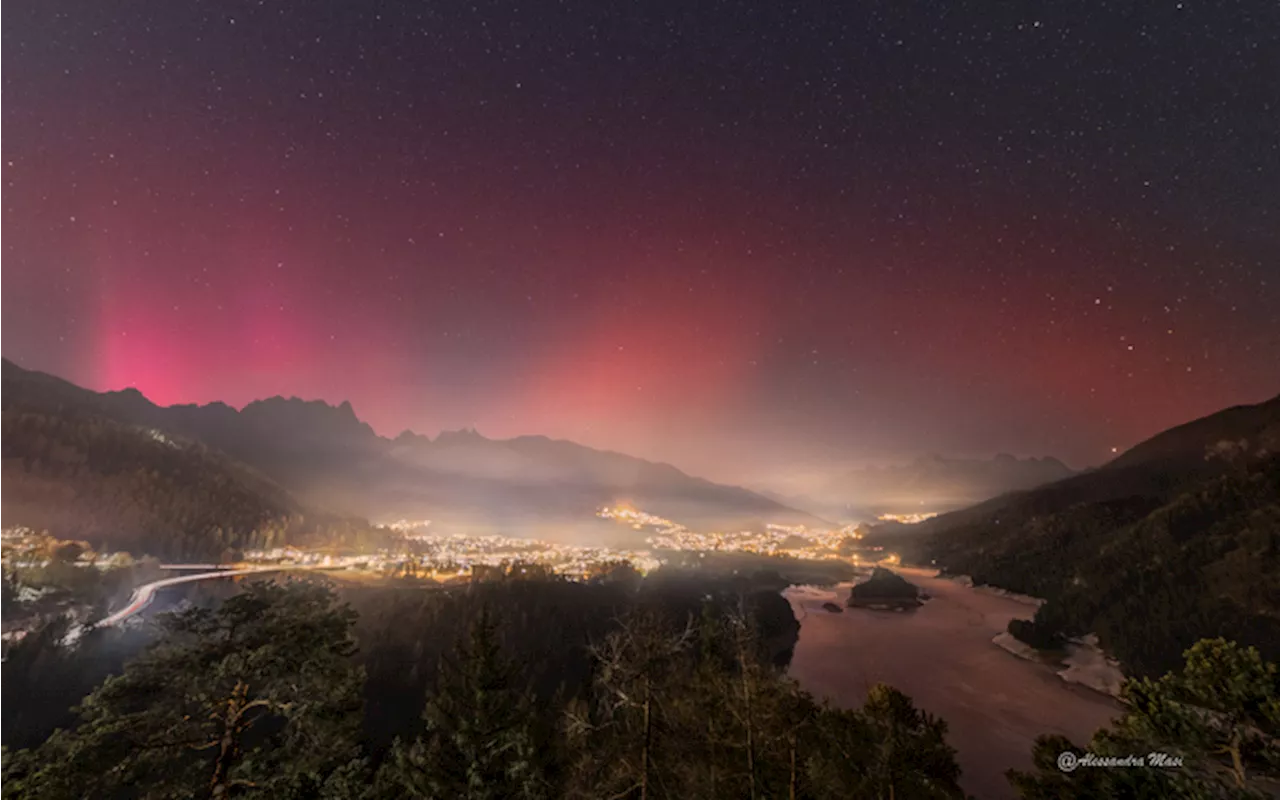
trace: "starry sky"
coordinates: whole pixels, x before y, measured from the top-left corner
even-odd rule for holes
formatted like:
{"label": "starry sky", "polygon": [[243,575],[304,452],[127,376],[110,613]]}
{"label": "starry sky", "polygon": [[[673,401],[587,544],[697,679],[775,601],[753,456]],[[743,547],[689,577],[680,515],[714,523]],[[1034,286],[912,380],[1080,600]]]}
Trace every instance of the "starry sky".
{"label": "starry sky", "polygon": [[1056,455],[1079,468],[1179,421],[1280,392],[1280,3],[1177,2],[598,2],[44,2],[10,5],[3,29],[3,354],[95,389],[135,386],[160,403],[251,400],[277,394],[348,401],[382,434],[474,426],[491,437],[541,433],[663,460],[716,479],[791,486],[843,464],[899,461],[922,453]]}

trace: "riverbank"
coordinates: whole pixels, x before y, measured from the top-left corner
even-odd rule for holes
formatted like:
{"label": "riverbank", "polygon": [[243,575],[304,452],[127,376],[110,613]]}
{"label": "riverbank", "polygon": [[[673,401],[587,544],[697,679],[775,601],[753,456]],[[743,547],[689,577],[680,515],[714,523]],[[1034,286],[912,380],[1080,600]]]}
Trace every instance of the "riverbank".
{"label": "riverbank", "polygon": [[789,672],[807,691],[845,707],[859,706],[875,683],[886,682],[911,695],[919,707],[945,719],[949,726],[948,741],[957,749],[964,789],[979,798],[1011,798],[1013,794],[1002,773],[1008,768],[1029,769],[1035,736],[1047,733],[1061,733],[1081,745],[1120,712],[1119,703],[1098,693],[1064,681],[1050,666],[1016,657],[992,643],[1013,618],[1028,618],[1029,604],[1023,599],[974,589],[950,579],[936,577],[933,570],[904,568],[899,571],[932,598],[910,614],[851,608],[838,615],[821,610],[823,602],[845,603],[850,583],[827,589],[796,586],[784,592],[802,626]]}
{"label": "riverbank", "polygon": [[[1124,675],[1118,662],[1107,655],[1100,647],[1096,635],[1091,634],[1082,638],[1069,640],[1062,650],[1040,651],[1018,639],[1005,630],[991,639],[994,644],[1019,657],[1038,663],[1056,665],[1055,670],[1064,681],[1077,684],[1118,699],[1124,680]],[[1030,618],[1046,601],[1040,598],[1019,594],[987,585],[975,585],[969,575],[949,576],[937,575],[978,592],[995,595],[1031,607],[1025,618]],[[907,568],[909,573],[919,576],[932,576],[935,571],[922,568]]]}

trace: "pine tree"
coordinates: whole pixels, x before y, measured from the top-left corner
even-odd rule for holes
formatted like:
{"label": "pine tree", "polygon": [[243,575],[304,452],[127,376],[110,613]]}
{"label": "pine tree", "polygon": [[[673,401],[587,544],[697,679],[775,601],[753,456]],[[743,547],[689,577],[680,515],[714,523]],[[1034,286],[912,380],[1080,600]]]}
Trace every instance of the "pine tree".
{"label": "pine tree", "polygon": [[955,751],[945,741],[946,723],[917,709],[908,697],[892,687],[881,684],[873,687],[862,709],[852,710],[823,707],[807,731],[809,746],[805,770],[811,796],[873,798],[887,800],[903,800],[964,797],[958,783],[960,771],[955,761]]}
{"label": "pine tree", "polygon": [[304,582],[250,584],[214,611],[199,608],[160,617],[161,637],[152,647],[84,699],[79,711],[83,723],[71,731],[58,731],[37,749],[9,755],[4,766],[6,797],[57,798],[114,796],[127,788],[129,796],[223,798],[250,788],[266,795],[282,795],[307,776],[321,776],[354,757],[362,675],[349,661],[355,646],[349,632],[355,616],[326,587]]}
{"label": "pine tree", "polygon": [[409,744],[397,742],[387,763],[379,774],[379,788],[386,793],[398,791],[402,796],[422,798],[464,798],[468,800],[536,799],[550,796],[546,766],[537,744],[530,694],[522,689],[517,665],[502,655],[495,622],[487,607],[481,609],[466,641],[459,643],[452,658],[442,661],[439,687],[428,699],[424,715],[427,731]]}
{"label": "pine tree", "polygon": [[607,636],[602,644],[591,649],[598,668],[590,701],[570,714],[567,722],[569,746],[578,757],[572,766],[567,796],[650,799],[685,796],[686,788],[677,781],[683,754],[673,735],[680,693],[686,690],[688,651],[693,638],[693,625],[673,631],[656,612],[633,611],[620,621],[619,628]]}
{"label": "pine tree", "polygon": [[945,742],[947,726],[944,721],[916,708],[908,696],[889,686],[881,684],[872,688],[861,712],[871,728],[872,737],[875,742],[869,771],[876,796],[890,798],[927,797],[963,797],[958,785],[959,769],[955,761],[955,750]]}
{"label": "pine tree", "polygon": [[1145,756],[1156,753],[1176,760],[1176,766],[1135,769],[1078,769],[1064,773],[1056,759],[1065,751],[1081,756],[1086,752],[1062,737],[1040,737],[1034,752],[1035,772],[1009,772],[1009,778],[1021,797],[1036,800],[1072,796],[1084,790],[1111,797],[1226,798],[1270,797],[1280,775],[1280,668],[1263,660],[1258,651],[1223,639],[1200,641],[1184,653],[1184,667],[1156,679],[1141,678],[1128,681],[1121,692],[1127,711],[1109,728],[1096,733],[1086,751],[1096,756]]}

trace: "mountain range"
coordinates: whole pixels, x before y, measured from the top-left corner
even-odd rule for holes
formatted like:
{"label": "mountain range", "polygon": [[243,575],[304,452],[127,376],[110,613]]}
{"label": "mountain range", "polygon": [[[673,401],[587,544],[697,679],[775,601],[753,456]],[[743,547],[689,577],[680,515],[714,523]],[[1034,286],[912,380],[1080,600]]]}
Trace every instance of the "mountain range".
{"label": "mountain range", "polygon": [[1032,625],[1020,625],[1017,634],[1042,647],[1067,638],[1096,632],[1104,647],[1135,673],[1158,673],[1180,663],[1182,651],[1201,638],[1222,636],[1259,647],[1270,660],[1280,657],[1280,396],[1262,403],[1230,408],[1155,435],[1101,467],[1035,489],[1011,493],[913,526],[891,525],[873,527],[868,541],[898,550],[908,560],[934,564],[950,573],[970,575],[976,581],[1047,599]]}
{"label": "mountain range", "polygon": [[1008,492],[1032,488],[1071,476],[1075,472],[1056,458],[1020,458],[1002,453],[990,459],[950,458],[935,454],[920,457],[907,464],[887,466],[869,466],[839,474],[804,495],[766,494],[776,500],[828,518],[844,521],[860,521],[887,513],[938,512],[962,508]]}
{"label": "mountain range", "polygon": [[[225,404],[158,406],[134,389],[100,393],[3,361],[3,402],[6,430],[36,423],[34,418],[92,420],[122,435],[129,430],[148,448],[157,444],[156,436],[206,454],[205,468],[234,475],[243,483],[251,475],[272,513],[300,513],[298,509],[322,509],[327,513],[378,520],[427,519],[450,529],[565,538],[616,539],[621,529],[594,517],[599,507],[625,504],[699,527],[745,527],[769,522],[819,524],[821,520],[745,489],[712,483],[686,474],[672,466],[535,435],[495,441],[470,430],[445,432],[433,439],[407,431],[393,439],[381,437],[357,417],[351,405],[275,397],[251,403],[239,410]],[[31,437],[5,435],[6,472],[18,477],[32,463]],[[29,509],[30,479],[5,482],[5,524],[25,524],[8,509]]]}

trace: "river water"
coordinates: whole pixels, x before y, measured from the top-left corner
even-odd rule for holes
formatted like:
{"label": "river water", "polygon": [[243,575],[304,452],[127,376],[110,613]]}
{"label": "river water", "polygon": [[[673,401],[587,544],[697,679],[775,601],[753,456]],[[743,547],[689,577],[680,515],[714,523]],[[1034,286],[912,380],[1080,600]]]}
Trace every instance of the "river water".
{"label": "river water", "polygon": [[802,626],[789,672],[808,692],[844,707],[860,707],[871,685],[889,683],[912,697],[917,706],[948,721],[948,742],[957,750],[964,789],[978,798],[999,800],[1014,796],[1003,774],[1007,768],[1029,769],[1035,736],[1045,733],[1060,733],[1083,745],[1120,710],[1116,701],[1104,695],[1063,681],[1051,667],[1017,657],[990,641],[1014,618],[1029,618],[1035,611],[1026,602],[970,588],[923,570],[901,569],[902,574],[934,598],[914,612],[895,612],[845,608],[844,613],[831,613],[820,608],[825,601],[845,605],[849,584],[829,590],[795,586],[784,592]]}

